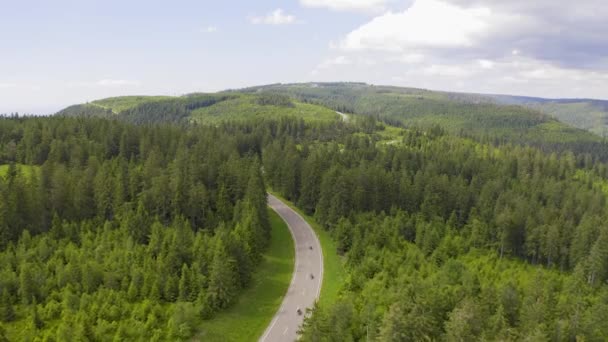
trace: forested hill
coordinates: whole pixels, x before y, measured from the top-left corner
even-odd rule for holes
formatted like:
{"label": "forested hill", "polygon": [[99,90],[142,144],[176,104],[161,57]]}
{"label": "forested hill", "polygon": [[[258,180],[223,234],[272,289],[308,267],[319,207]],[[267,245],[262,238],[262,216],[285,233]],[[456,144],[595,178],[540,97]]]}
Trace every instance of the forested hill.
{"label": "forested hill", "polygon": [[71,106],[55,114],[62,116],[89,116],[107,118],[118,118],[125,121],[138,124],[153,123],[177,123],[184,124],[195,123],[216,125],[223,122],[227,122],[276,119],[281,118],[299,118],[306,121],[319,122],[327,122],[336,121],[340,118],[335,112],[322,106],[299,102],[287,96],[278,94],[260,94],[220,93],[210,94],[197,93],[178,97],[154,96],[128,96],[103,99],[84,104]]}
{"label": "forested hill", "polygon": [[608,137],[608,101],[604,100],[588,99],[548,99],[531,97],[494,95],[487,96],[499,103],[520,105],[535,109],[553,116],[558,119],[579,128],[585,129],[604,137]]}
{"label": "forested hill", "polygon": [[177,97],[155,96],[129,96],[104,99],[69,107],[59,112],[58,115],[79,116],[114,117],[133,123],[193,123],[213,125],[229,121],[262,120],[285,117],[297,117],[309,122],[331,122],[339,119],[333,110],[372,116],[392,125],[429,128],[437,125],[451,133],[472,137],[480,141],[497,145],[507,143],[534,146],[548,152],[572,151],[577,154],[588,154],[599,160],[608,161],[608,146],[601,137],[586,130],[602,134],[605,117],[598,101],[584,103],[563,101],[558,103],[531,98],[454,93],[431,91],[422,89],[369,85],[361,83],[302,83],[298,84],[275,84],[209,94],[197,93]]}
{"label": "forested hill", "polygon": [[[578,153],[546,153],[536,147],[473,139],[436,127],[397,127],[378,122],[371,116],[357,116],[345,123],[336,117],[321,122],[278,113],[264,118],[258,106],[295,110],[305,103],[284,95],[227,93],[192,96],[215,103],[190,110],[190,114],[203,108],[202,117],[212,117],[215,105],[226,104],[230,115],[246,117],[203,125],[169,124],[144,119],[147,107],[184,99],[111,99],[94,105],[104,110],[100,117],[63,115],[40,118],[0,118],[0,268],[0,340],[119,340],[181,341],[204,336],[203,321],[231,307],[251,281],[270,238],[265,203],[266,185],[299,207],[329,233],[335,247],[322,252],[345,262],[323,270],[327,276],[342,269],[344,282],[328,284],[340,294],[313,309],[301,330],[301,341],[575,341],[604,341],[608,333],[608,165]],[[126,111],[137,109],[137,114],[118,121]]]}
{"label": "forested hill", "polygon": [[264,150],[263,157],[268,183],[311,215],[332,234],[340,254],[344,256],[347,275],[339,300],[335,304],[318,306],[304,325],[302,341],[604,341],[608,333],[608,252],[607,169],[605,164],[596,163],[580,168],[571,153],[559,158],[529,147],[507,146],[496,148],[433,130],[407,129],[395,143],[384,144],[376,134],[348,136],[342,141],[300,149],[276,141]]}
{"label": "forested hill", "polygon": [[474,137],[479,140],[496,143],[509,143],[535,146],[549,152],[559,152],[570,150],[576,153],[588,153],[604,160],[608,160],[608,147],[599,136],[561,122],[550,115],[536,109],[515,105],[500,104],[484,95],[464,94],[432,91],[421,89],[386,86],[375,86],[362,83],[304,83],[300,84],[278,84],[248,88],[239,90],[243,92],[260,93],[269,92],[289,95],[301,101],[319,104],[344,112],[369,115],[395,125],[402,125],[410,127],[430,127],[438,125],[452,133]]}
{"label": "forested hill", "polygon": [[186,340],[201,332],[201,322],[232,305],[242,290],[251,285],[252,276],[270,239],[269,220],[266,203],[266,188],[261,165],[261,150],[269,141],[281,141],[335,139],[340,132],[339,121],[312,127],[295,118],[249,121],[243,124],[229,123],[216,126],[185,126],[157,124],[136,125],[105,118],[53,116],[22,118],[0,118],[0,341],[85,341],[130,340],[173,341]]}

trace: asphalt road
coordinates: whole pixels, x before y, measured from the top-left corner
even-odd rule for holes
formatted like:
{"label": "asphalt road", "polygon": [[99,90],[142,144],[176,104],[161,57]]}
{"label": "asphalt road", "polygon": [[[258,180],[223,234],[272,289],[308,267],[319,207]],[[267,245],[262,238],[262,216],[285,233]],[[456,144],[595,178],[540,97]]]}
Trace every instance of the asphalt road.
{"label": "asphalt road", "polygon": [[[295,265],[291,283],[280,307],[267,329],[259,341],[266,342],[289,342],[294,341],[298,338],[297,331],[302,323],[307,308],[311,308],[319,296],[323,277],[323,260],[321,247],[318,238],[308,223],[296,212],[275,197],[268,194],[268,204],[287,224],[294,240],[295,250]],[[297,311],[299,307],[302,311],[302,315],[298,315]]]}
{"label": "asphalt road", "polygon": [[345,114],[341,112],[337,111],[336,112],[337,114],[341,116],[341,117],[344,122],[348,122],[349,120],[349,119],[348,115]]}

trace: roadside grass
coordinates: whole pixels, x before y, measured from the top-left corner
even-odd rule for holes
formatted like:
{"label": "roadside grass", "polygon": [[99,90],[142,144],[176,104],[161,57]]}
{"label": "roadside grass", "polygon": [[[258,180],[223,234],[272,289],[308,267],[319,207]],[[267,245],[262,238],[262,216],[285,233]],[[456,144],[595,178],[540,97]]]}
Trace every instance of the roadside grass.
{"label": "roadside grass", "polygon": [[256,341],[263,333],[280,306],[291,281],[294,265],[294,256],[295,252],[293,240],[286,224],[274,211],[268,208],[272,229],[271,242],[262,262],[252,276],[252,285],[241,293],[237,302],[229,308],[219,313],[213,318],[202,323],[199,334],[193,340],[208,341]]}
{"label": "roadside grass", "polygon": [[281,200],[303,217],[311,226],[314,230],[318,237],[323,251],[323,262],[324,266],[323,275],[323,281],[318,305],[326,307],[336,302],[339,291],[345,279],[345,274],[343,261],[337,253],[336,244],[325,229],[318,224],[315,219],[303,212],[292,203],[281,196],[277,193],[269,190],[268,192]]}

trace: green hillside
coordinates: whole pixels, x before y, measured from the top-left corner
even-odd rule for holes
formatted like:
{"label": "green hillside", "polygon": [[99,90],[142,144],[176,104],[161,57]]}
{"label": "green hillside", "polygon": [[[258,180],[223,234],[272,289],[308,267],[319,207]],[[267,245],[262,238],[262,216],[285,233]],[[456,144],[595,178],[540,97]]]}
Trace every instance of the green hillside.
{"label": "green hillside", "polygon": [[319,104],[344,112],[372,116],[390,124],[411,127],[429,128],[438,125],[450,133],[473,137],[479,140],[536,146],[548,151],[562,152],[568,150],[578,153],[589,153],[607,161],[608,154],[601,137],[579,128],[560,122],[552,116],[535,109],[513,104],[500,104],[483,95],[451,93],[389,86],[376,86],[359,83],[304,83],[302,84],[279,84],[248,88],[241,91],[256,93],[265,92],[289,95],[301,101]]}
{"label": "green hillside", "polygon": [[276,119],[282,117],[290,116],[300,118],[310,122],[327,121],[337,121],[338,115],[332,110],[322,106],[292,101],[283,104],[269,103],[265,104],[260,102],[260,95],[242,95],[226,101],[219,102],[211,106],[200,108],[191,113],[193,122],[215,124],[225,121],[240,121],[264,119]]}
{"label": "green hillside", "polygon": [[608,101],[592,99],[549,99],[533,97],[501,95],[483,95],[461,94],[461,96],[466,97],[470,100],[474,98],[481,101],[492,101],[501,104],[518,105],[527,107],[544,113],[550,115],[563,122],[578,128],[584,129],[603,137],[608,136]]}
{"label": "green hillside", "polygon": [[112,112],[117,114],[128,109],[135,107],[143,103],[172,99],[168,96],[123,96],[121,97],[115,97],[92,101],[91,104],[101,107],[105,109],[110,109]]}
{"label": "green hillside", "polygon": [[334,111],[325,107],[313,104],[303,103],[284,96],[265,93],[259,94],[246,94],[231,92],[214,94],[196,93],[178,97],[156,96],[134,96],[116,97],[99,100],[88,103],[71,106],[57,113],[58,115],[73,116],[117,117],[126,121],[137,124],[166,122],[186,124],[192,122],[203,124],[217,125],[222,122],[247,121],[263,119],[275,119],[283,117],[291,117],[300,118],[307,122],[326,122],[337,121],[339,117]]}
{"label": "green hillside", "polygon": [[[0,179],[0,241],[0,340],[210,340],[219,339],[252,340],[233,327],[262,332],[289,278],[283,267],[266,267],[265,258],[276,246],[290,247],[273,233],[265,202],[266,189],[272,189],[316,221],[326,263],[321,298],[302,328],[301,341],[425,341],[575,341],[603,341],[608,333],[608,223],[607,164],[585,154],[604,147],[593,135],[523,107],[467,102],[439,92],[348,84],[327,89],[308,85],[317,97],[256,89],[146,101],[117,113],[89,103],[81,106],[108,118],[58,116],[0,119],[0,164],[28,165],[40,169],[40,177],[29,177],[22,171]],[[368,115],[353,115],[347,124],[337,124],[338,116],[326,108],[327,120],[318,121],[320,104],[343,111],[355,106]],[[213,111],[231,124],[218,124]],[[583,153],[552,153],[580,148]],[[203,124],[191,124],[197,112]]]}
{"label": "green hillside", "polygon": [[532,104],[528,106],[553,116],[561,121],[582,129],[584,129],[603,137],[608,137],[608,110],[589,101],[583,101],[579,102],[565,103],[551,102]]}

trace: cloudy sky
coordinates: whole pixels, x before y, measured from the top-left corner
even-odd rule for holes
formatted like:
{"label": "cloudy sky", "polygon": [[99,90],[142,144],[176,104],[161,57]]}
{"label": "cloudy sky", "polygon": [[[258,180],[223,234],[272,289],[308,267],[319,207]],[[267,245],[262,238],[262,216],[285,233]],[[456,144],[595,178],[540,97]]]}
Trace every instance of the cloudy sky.
{"label": "cloudy sky", "polygon": [[140,94],[163,94],[176,95],[197,91],[211,91],[277,82],[328,81],[358,81],[444,90],[554,97],[584,97],[608,99],[608,3],[604,0],[557,1],[551,0],[295,0],[288,1],[126,0],[0,0],[0,112],[51,113],[67,105],[115,95]]}

